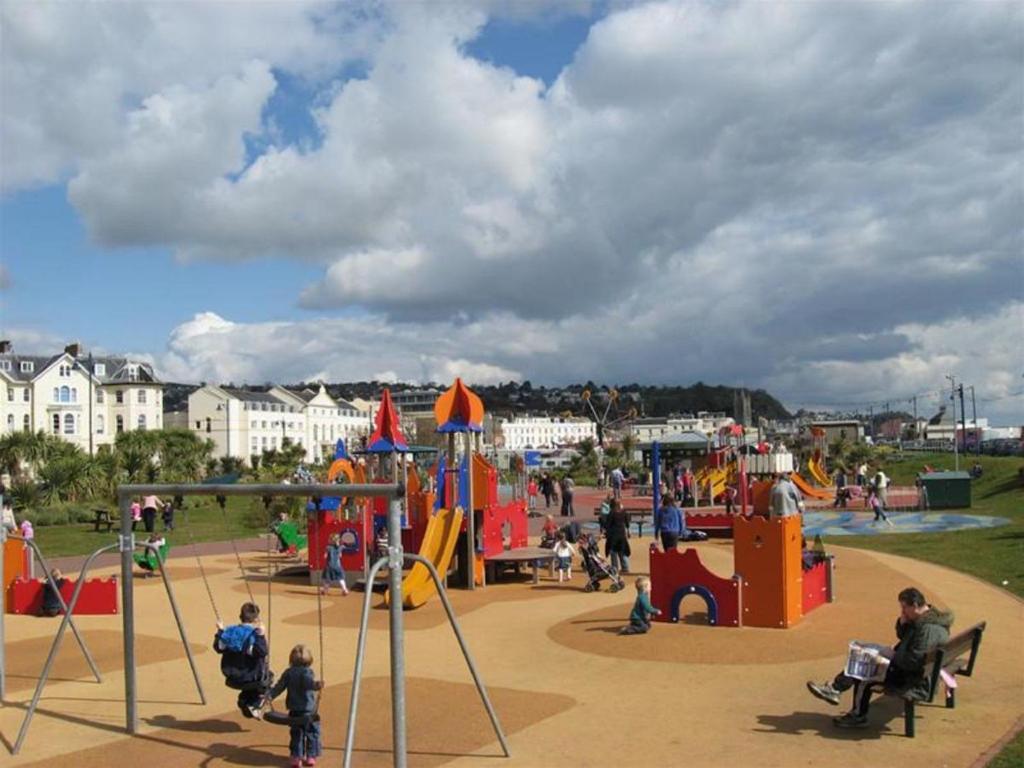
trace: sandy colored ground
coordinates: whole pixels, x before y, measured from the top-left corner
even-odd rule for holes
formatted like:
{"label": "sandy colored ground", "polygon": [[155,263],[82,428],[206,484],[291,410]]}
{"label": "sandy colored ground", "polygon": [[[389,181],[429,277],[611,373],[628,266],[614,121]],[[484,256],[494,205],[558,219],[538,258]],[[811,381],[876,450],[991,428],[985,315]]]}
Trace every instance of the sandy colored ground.
{"label": "sandy colored ground", "polygon": [[[1014,596],[962,574],[914,560],[838,548],[837,603],[820,609],[793,630],[711,628],[693,623],[660,624],[646,637],[618,637],[612,633],[626,618],[634,592],[584,594],[582,577],[563,587],[543,575],[540,586],[519,582],[451,594],[464,631],[508,733],[513,757],[503,761],[437,600],[407,617],[410,765],[420,766],[719,766],[836,766],[914,763],[939,766],[969,766],[1008,731],[1021,714],[1024,697],[1024,606]],[[4,765],[54,765],[61,756],[73,756],[77,768],[116,764],[166,766],[284,765],[288,729],[243,720],[234,708],[235,693],[223,687],[216,653],[196,654],[210,704],[201,707],[162,592],[153,578],[137,594],[139,709],[144,734],[132,740],[123,734],[123,680],[120,676],[120,617],[82,617],[79,621],[106,677],[101,685],[89,680],[70,635],[64,647],[58,677],[48,685],[22,755],[4,758]],[[932,599],[956,610],[961,629],[982,618],[989,621],[974,679],[963,680],[957,710],[922,706],[916,740],[903,739],[899,702],[885,701],[874,708],[872,729],[853,732],[836,731],[829,720],[838,710],[812,698],[803,687],[805,679],[829,677],[842,664],[848,639],[886,640],[891,637],[897,590],[914,583]],[[361,594],[343,599],[336,594],[325,601],[326,691],[322,707],[328,764],[340,764]],[[357,765],[390,765],[387,635],[383,611],[373,611],[357,745]],[[279,671],[292,644],[302,641],[317,649],[314,592],[294,579],[274,584],[271,639],[274,667]],[[22,677],[41,667],[54,622],[27,617],[7,616],[9,669]],[[194,646],[207,646],[213,630],[213,615],[202,583],[183,561],[175,588]],[[246,594],[231,555],[205,558],[221,611],[231,617]],[[0,734],[13,742],[31,692],[13,677],[8,702],[0,712]],[[731,570],[731,549],[726,541],[698,545],[708,565],[723,575]],[[646,571],[649,539],[634,542],[634,570]],[[266,568],[262,551],[245,554],[255,573]],[[265,600],[265,579],[251,585],[259,600]],[[701,603],[686,601],[683,609],[700,614]]]}

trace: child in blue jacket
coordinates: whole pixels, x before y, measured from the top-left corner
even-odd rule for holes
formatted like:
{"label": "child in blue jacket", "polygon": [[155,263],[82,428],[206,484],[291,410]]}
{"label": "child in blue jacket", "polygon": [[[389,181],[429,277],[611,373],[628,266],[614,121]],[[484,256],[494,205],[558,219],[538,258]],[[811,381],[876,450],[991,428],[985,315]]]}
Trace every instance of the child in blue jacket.
{"label": "child in blue jacket", "polygon": [[225,627],[223,623],[218,621],[214,642],[214,650],[221,655],[221,668],[227,686],[239,691],[237,702],[243,717],[260,719],[262,715],[262,702],[273,681],[273,675],[269,668],[268,658],[268,646],[264,628],[260,619],[260,607],[254,603],[245,602],[240,609],[240,624]]}

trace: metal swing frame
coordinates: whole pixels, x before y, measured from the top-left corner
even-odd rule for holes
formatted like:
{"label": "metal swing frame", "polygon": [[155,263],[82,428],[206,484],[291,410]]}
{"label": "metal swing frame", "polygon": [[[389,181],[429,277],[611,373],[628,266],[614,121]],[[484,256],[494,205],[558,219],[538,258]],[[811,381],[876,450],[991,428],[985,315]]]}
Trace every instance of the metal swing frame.
{"label": "metal swing frame", "polygon": [[[130,484],[117,487],[117,497],[121,524],[118,540],[95,551],[84,562],[71,600],[67,605],[61,625],[55,638],[13,752],[17,754],[24,740],[54,660],[68,626],[73,626],[72,615],[89,569],[100,554],[114,550],[120,551],[126,733],[134,736],[139,732],[138,695],[135,637],[133,552],[139,547],[150,549],[146,544],[137,543],[131,527],[130,507],[132,498],[145,495],[170,496],[251,496],[326,497],[338,494],[335,484],[281,484]],[[421,562],[428,568],[477,688],[506,757],[511,755],[505,736],[459,626],[442,580],[431,562],[417,554],[404,553],[401,542],[401,505],[405,495],[404,482],[378,484],[354,484],[345,487],[352,496],[382,496],[390,499],[388,518],[389,543],[388,556],[377,561],[371,570],[372,576],[387,564],[391,594],[401,597],[402,565],[407,560]],[[389,608],[390,659],[391,673],[393,757],[395,768],[407,768],[405,675],[403,606],[401,599],[392,599]],[[366,589],[355,666],[345,752],[345,766],[351,765],[360,680],[368,631],[368,613],[373,591]],[[206,699],[164,563],[160,561],[161,575],[201,701],[205,705]],[[393,476],[397,477],[397,456],[392,456]]]}

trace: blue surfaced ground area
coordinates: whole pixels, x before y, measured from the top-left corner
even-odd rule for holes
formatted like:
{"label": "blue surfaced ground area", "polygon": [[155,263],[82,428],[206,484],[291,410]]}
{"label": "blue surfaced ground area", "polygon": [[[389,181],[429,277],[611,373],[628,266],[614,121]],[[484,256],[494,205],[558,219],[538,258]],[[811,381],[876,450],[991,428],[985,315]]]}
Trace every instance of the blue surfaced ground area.
{"label": "blue surfaced ground area", "polygon": [[931,533],[999,527],[1010,523],[1009,518],[955,513],[889,512],[892,527],[882,521],[875,522],[871,513],[846,511],[825,512],[810,511],[804,515],[804,536],[822,535],[827,536],[916,533]]}
{"label": "blue surfaced ground area", "polygon": [[[954,513],[889,512],[892,527],[883,521],[875,522],[871,512],[839,511],[810,511],[804,514],[804,536],[811,537],[817,535],[828,536],[927,533],[993,528],[1009,524],[1009,519],[1000,517]],[[644,523],[642,535],[653,536],[653,527]],[[595,523],[587,523],[582,527],[596,530],[599,526]],[[635,526],[631,526],[630,531],[635,530]]]}

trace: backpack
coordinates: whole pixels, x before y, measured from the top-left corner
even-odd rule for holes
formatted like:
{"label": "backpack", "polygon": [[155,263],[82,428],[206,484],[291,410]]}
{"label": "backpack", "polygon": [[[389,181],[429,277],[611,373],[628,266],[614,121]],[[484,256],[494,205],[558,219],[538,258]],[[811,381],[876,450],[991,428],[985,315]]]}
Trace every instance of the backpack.
{"label": "backpack", "polygon": [[254,641],[253,636],[255,632],[255,627],[250,626],[244,625],[234,625],[226,627],[221,634],[221,642],[227,651],[239,653],[246,653],[252,646]]}

